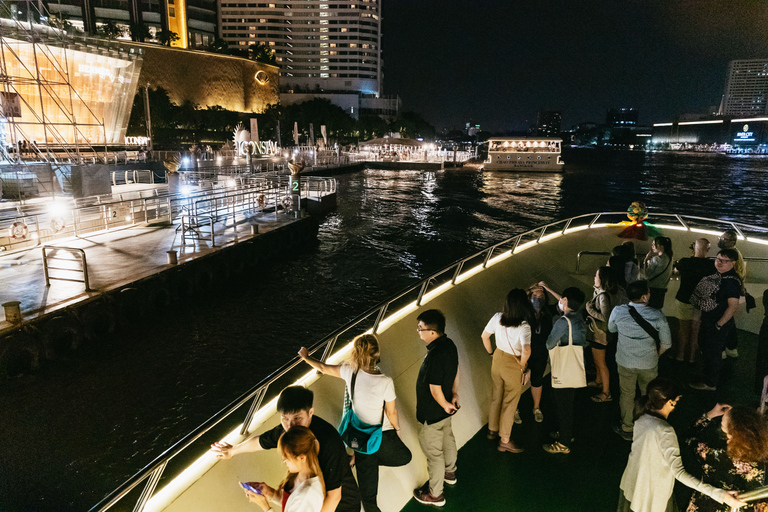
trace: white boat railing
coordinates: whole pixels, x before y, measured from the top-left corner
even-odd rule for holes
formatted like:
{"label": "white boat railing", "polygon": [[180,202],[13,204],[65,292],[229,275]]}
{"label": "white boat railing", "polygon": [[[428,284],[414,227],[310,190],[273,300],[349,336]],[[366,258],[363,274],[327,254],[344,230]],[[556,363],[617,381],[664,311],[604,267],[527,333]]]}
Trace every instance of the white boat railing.
{"label": "white boat railing", "polygon": [[[375,306],[313,345],[309,350],[312,355],[322,350],[322,361],[328,360],[339,342],[350,342],[353,337],[366,331],[376,333],[382,325],[406,310],[415,309],[442,290],[471,277],[491,265],[526,249],[557,237],[582,230],[615,226],[626,220],[626,212],[603,212],[585,214],[546,224],[496,243],[451,264]],[[300,358],[294,357],[190,433],[162,453],[157,458],[90,509],[90,512],[104,512],[129,495],[139,494],[133,507],[134,512],[140,512],[154,494],[166,468],[171,460],[186,450],[231,415],[248,405],[240,432],[241,436],[249,434],[252,420],[260,408],[271,386],[282,383],[301,362]],[[651,213],[649,218],[656,227],[704,233],[718,236],[726,229],[735,229],[741,239],[761,244],[768,245],[768,228],[709,218],[674,214]],[[670,224],[658,224],[661,219]],[[387,315],[398,307],[397,312]],[[140,484],[145,484],[139,493]],[[277,392],[286,386],[281,385]]]}

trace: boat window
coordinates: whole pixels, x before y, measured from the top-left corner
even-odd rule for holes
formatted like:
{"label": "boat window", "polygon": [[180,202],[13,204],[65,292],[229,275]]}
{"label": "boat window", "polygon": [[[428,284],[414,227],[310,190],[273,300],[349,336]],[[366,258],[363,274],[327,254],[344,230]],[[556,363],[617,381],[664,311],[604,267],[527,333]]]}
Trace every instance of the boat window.
{"label": "boat window", "polygon": [[537,157],[538,160],[542,160],[541,159],[540,155],[539,157]]}
{"label": "boat window", "polygon": [[521,160],[521,158],[522,157],[518,156],[518,160]]}
{"label": "boat window", "polygon": [[511,158],[511,156],[507,156],[507,159],[510,160]]}

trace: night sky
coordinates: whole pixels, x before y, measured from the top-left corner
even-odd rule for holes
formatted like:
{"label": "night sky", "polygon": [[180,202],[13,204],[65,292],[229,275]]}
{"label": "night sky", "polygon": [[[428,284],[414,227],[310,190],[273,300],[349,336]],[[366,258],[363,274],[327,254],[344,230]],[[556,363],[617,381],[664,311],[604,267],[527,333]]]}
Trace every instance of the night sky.
{"label": "night sky", "polygon": [[416,111],[438,128],[459,128],[470,120],[493,132],[523,130],[535,121],[538,109],[562,110],[564,129],[584,121],[604,122],[606,109],[625,106],[639,108],[641,124],[668,121],[677,114],[706,112],[709,107],[720,105],[729,60],[768,57],[768,0],[383,0],[383,22],[384,94],[401,96],[405,111]]}

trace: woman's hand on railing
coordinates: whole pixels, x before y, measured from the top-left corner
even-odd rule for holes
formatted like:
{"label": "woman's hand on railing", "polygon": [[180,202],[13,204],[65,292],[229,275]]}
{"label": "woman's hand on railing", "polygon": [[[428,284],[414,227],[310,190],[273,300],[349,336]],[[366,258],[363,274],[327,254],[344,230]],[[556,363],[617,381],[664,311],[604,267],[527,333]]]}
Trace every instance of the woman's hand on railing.
{"label": "woman's hand on railing", "polygon": [[308,349],[305,347],[301,347],[301,348],[298,353],[299,357],[306,362],[308,362],[307,360],[309,357]]}
{"label": "woman's hand on railing", "polygon": [[233,447],[231,444],[221,441],[220,442],[216,442],[211,445],[210,451],[214,452],[217,459],[227,459],[231,458],[234,454],[232,453]]}

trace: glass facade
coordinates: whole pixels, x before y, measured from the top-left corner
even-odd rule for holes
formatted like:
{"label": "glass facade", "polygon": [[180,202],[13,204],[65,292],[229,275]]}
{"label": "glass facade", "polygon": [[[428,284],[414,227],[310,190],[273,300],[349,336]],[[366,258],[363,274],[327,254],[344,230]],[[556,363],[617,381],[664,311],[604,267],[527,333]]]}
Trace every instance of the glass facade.
{"label": "glass facade", "polygon": [[18,107],[13,113],[7,111],[0,130],[6,145],[25,140],[56,146],[122,144],[134,97],[137,91],[141,59],[128,53],[120,53],[116,48],[95,46],[93,42],[69,44],[65,47],[30,42],[4,37],[2,41],[3,72],[8,78],[3,87],[4,107],[14,101]]}

